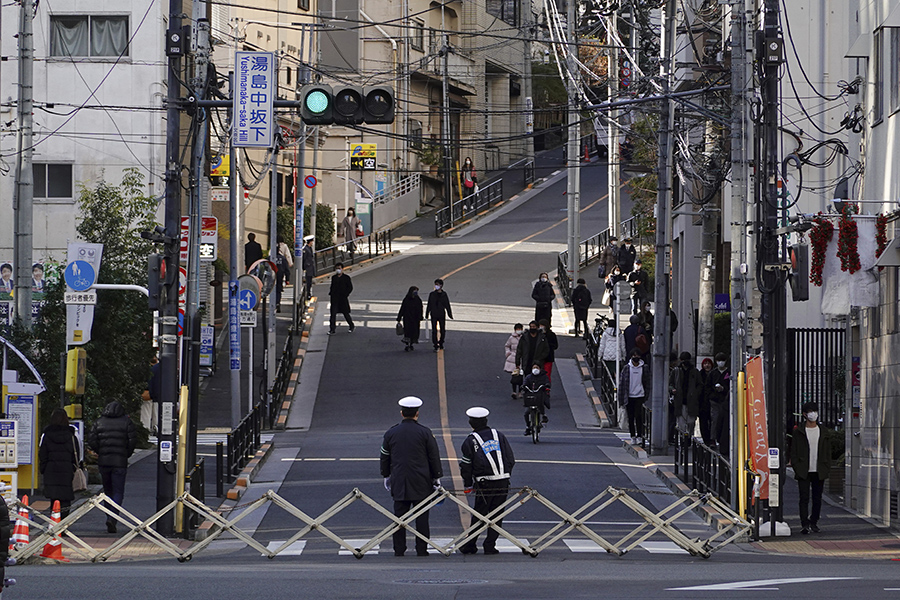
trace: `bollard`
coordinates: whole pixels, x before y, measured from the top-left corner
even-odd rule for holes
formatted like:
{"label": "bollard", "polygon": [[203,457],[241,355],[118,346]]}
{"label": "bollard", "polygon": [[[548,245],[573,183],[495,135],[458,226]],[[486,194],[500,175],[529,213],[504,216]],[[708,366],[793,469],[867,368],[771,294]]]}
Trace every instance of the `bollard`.
{"label": "bollard", "polygon": [[224,494],[224,447],[223,442],[216,442],[216,493],[217,497],[222,497]]}

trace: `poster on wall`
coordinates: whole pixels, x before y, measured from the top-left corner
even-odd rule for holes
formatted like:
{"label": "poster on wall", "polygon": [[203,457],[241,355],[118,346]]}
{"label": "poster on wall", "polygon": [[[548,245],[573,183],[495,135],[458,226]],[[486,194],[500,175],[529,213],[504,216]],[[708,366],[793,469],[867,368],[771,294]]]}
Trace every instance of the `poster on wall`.
{"label": "poster on wall", "polygon": [[33,460],[34,430],[36,416],[35,411],[35,395],[18,395],[8,394],[7,399],[7,418],[17,420],[17,461],[19,465],[32,464]]}
{"label": "poster on wall", "polygon": [[13,298],[14,285],[13,274],[13,261],[4,259],[0,259],[0,302],[7,301],[11,301]]}

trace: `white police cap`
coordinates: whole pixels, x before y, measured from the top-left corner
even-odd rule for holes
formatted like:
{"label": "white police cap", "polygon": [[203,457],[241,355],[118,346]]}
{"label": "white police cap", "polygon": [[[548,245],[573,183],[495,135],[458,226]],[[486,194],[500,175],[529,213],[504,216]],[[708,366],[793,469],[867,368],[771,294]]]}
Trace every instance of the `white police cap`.
{"label": "white police cap", "polygon": [[416,397],[412,396],[408,396],[401,399],[398,403],[401,408],[418,408],[422,406],[423,402],[422,400]]}
{"label": "white police cap", "polygon": [[489,410],[485,408],[476,406],[470,408],[466,411],[466,415],[471,418],[485,418],[489,416]]}

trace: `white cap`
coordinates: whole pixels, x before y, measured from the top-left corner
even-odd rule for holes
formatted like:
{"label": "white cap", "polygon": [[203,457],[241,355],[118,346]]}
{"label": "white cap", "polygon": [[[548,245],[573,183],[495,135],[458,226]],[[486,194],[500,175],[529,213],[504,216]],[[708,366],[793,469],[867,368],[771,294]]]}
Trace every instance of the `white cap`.
{"label": "white cap", "polygon": [[417,408],[422,407],[423,401],[417,397],[412,396],[408,396],[401,399],[398,403],[401,408]]}
{"label": "white cap", "polygon": [[485,418],[489,416],[489,410],[485,408],[476,406],[470,408],[466,411],[466,415],[471,418]]}

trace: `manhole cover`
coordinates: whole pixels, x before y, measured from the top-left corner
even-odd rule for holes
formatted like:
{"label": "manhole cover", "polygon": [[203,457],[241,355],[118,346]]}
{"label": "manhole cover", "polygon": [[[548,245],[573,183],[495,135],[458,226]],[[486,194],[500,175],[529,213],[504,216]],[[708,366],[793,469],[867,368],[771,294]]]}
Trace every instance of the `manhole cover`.
{"label": "manhole cover", "polygon": [[406,584],[435,585],[453,585],[476,584],[483,584],[488,582],[485,580],[459,579],[407,579],[405,580],[397,580],[393,583]]}

